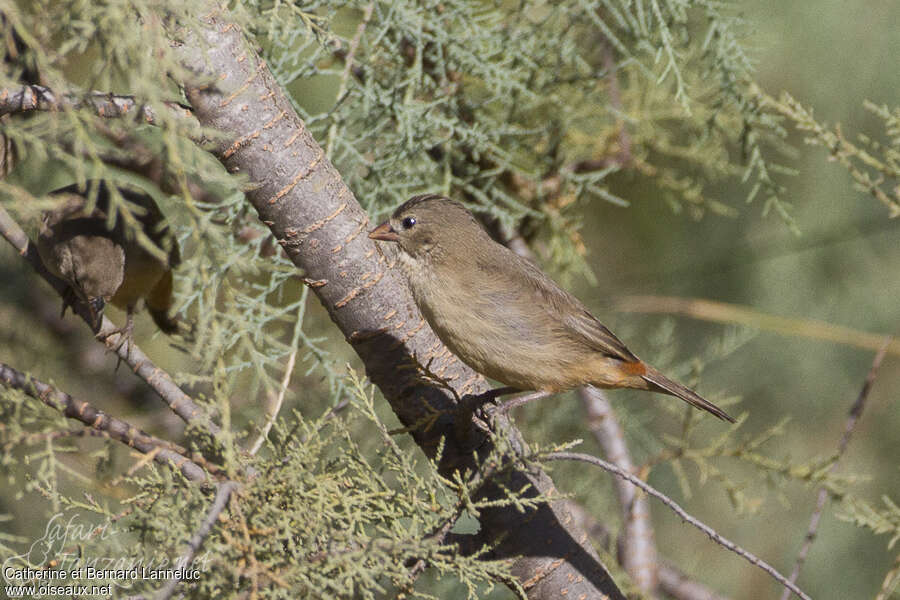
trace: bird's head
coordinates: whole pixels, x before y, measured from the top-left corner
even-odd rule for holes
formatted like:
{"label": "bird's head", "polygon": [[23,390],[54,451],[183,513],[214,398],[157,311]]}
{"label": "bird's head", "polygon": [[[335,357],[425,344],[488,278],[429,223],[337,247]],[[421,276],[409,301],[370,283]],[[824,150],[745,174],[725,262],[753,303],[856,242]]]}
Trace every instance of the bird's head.
{"label": "bird's head", "polygon": [[402,253],[415,260],[440,260],[444,257],[470,253],[491,239],[473,216],[461,203],[436,194],[427,194],[413,197],[396,209],[391,218],[377,227],[369,233],[369,237],[376,240],[396,243]]}

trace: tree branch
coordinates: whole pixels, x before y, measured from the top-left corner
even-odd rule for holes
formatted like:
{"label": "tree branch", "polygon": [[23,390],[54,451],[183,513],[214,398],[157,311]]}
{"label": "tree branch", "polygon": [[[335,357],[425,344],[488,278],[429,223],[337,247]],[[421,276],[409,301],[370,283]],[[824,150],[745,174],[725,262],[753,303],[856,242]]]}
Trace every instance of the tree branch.
{"label": "tree branch", "polygon": [[[645,495],[638,493],[634,486],[620,478],[613,478],[622,512],[622,530],[618,545],[619,561],[639,589],[646,594],[652,594],[657,586],[658,559],[650,516],[649,504]],[[578,392],[588,416],[588,426],[609,461],[625,472],[635,474],[636,470],[624,438],[624,433],[603,391],[593,387],[580,387]]]}
{"label": "tree branch", "polygon": [[[693,579],[678,568],[660,560],[657,571],[659,583],[658,590],[677,600],[728,600],[728,598],[715,592],[703,584]],[[599,522],[579,504],[573,501],[568,504],[572,515],[594,540],[596,545],[603,548],[609,553],[612,549],[612,535],[608,528]],[[619,553],[619,563],[621,566],[621,553]]]}
{"label": "tree branch", "polygon": [[[348,49],[344,58],[344,68],[341,75],[340,84],[336,96],[339,103],[346,93],[356,54],[364,32],[372,16],[374,9],[374,0],[364,7],[362,19],[358,25],[353,37],[349,43]],[[327,157],[330,161],[333,155],[334,144],[339,126],[336,119],[330,126],[328,130],[325,147]]]}
{"label": "tree branch", "polygon": [[[81,95],[72,93],[58,94],[46,87],[39,85],[22,85],[0,89],[0,116],[11,114],[38,111],[52,111],[88,109],[99,117],[120,118],[134,115],[134,119],[158,126],[162,120],[156,110],[148,104],[142,104],[133,96],[94,91]],[[196,123],[189,108],[178,103],[169,101],[163,103],[173,117]]]}
{"label": "tree branch", "polygon": [[[834,460],[827,470],[827,474],[833,472],[845,452],[856,425],[863,412],[868,396],[892,338],[888,338],[875,356],[865,379],[863,386],[849,412],[843,432],[838,443],[837,451]],[[793,583],[797,580],[813,543],[816,538],[818,528],[828,495],[827,489],[823,486],[818,491],[815,508],[811,516],[808,528],[803,544],[798,552],[789,580]],[[786,588],[782,593],[781,600],[788,600],[791,591]]]}
{"label": "tree branch", "polygon": [[[157,367],[141,349],[133,342],[125,344],[120,343],[122,335],[117,327],[105,316],[101,318],[99,328],[94,329],[94,317],[84,303],[78,302],[71,308],[94,330],[94,334],[111,350],[151,387],[169,407],[173,411],[187,423],[201,426],[212,435],[216,435],[220,429],[190,397],[182,391],[165,371]],[[68,284],[47,271],[33,243],[31,243],[26,234],[1,205],[0,207],[0,236],[4,237],[25,259],[43,279],[49,283],[61,297],[65,297]]]}
{"label": "tree branch", "polygon": [[[649,503],[646,496],[637,493],[634,487],[622,479],[614,477],[613,482],[616,488],[622,515],[622,530],[617,545],[617,559],[640,591],[651,596],[659,585],[669,594],[681,600],[693,600],[704,597],[691,593],[708,589],[670,568],[660,565],[653,534]],[[591,386],[583,386],[577,390],[588,417],[588,426],[607,458],[624,471],[632,474],[636,472],[621,426],[604,392]],[[534,260],[532,252],[517,230],[504,230],[500,227],[507,246],[517,254],[529,260]],[[610,93],[614,103],[618,102],[618,85],[611,47],[606,47],[603,59],[610,76]],[[622,123],[621,137],[622,150],[630,161],[630,141]],[[662,586],[660,569],[666,569],[666,583],[673,585]],[[674,589],[677,593],[667,592]],[[708,596],[712,600],[712,591]]]}
{"label": "tree branch", "polygon": [[875,600],[888,600],[889,597],[900,582],[900,554],[898,554],[895,559],[894,564],[884,577],[883,581]]}
{"label": "tree branch", "polygon": [[[190,565],[205,539],[212,530],[213,526],[234,492],[239,488],[239,483],[229,480],[217,484],[217,492],[209,511],[198,529],[188,542],[186,553],[176,561],[176,568],[186,570]],[[157,600],[168,600],[173,595],[178,584],[182,579],[178,576],[171,579],[161,588],[156,596]]]}
{"label": "tree branch", "polygon": [[122,420],[107,414],[86,402],[77,399],[55,388],[0,362],[0,380],[9,388],[21,390],[31,397],[40,400],[48,406],[57,410],[68,418],[76,420],[121,442],[145,454],[152,455],[156,462],[179,469],[188,480],[200,482],[207,480],[207,474],[199,465],[185,456],[188,450],[147,434]]}
{"label": "tree branch", "polygon": [[685,574],[674,568],[665,564],[661,564],[658,571],[659,587],[664,593],[678,600],[728,600],[727,598],[716,593],[711,590],[704,585],[688,578]]}
{"label": "tree branch", "polygon": [[[239,27],[213,8],[198,31],[182,33],[180,50],[185,66],[199,74],[216,73],[216,87],[186,82],[186,93],[202,126],[228,133],[233,141],[215,146],[212,150],[230,172],[244,172],[253,185],[246,195],[296,266],[302,269],[308,279],[319,282],[313,290],[363,362],[367,373],[425,453],[432,458],[442,442],[441,473],[479,469],[479,461],[491,452],[492,440],[481,421],[466,441],[454,436],[454,401],[451,393],[422,383],[414,369],[397,369],[404,364],[432,361],[435,371],[453,385],[460,395],[484,390],[483,379],[448,353],[420,315],[405,284],[365,233],[369,220],[320,147],[305,128],[265,64],[249,46]],[[573,525],[563,502],[555,501],[521,512],[512,506],[493,506],[481,512],[482,530],[497,543],[496,555],[512,558],[511,571],[532,598],[558,598],[564,588],[570,597],[623,598],[582,530]],[[512,472],[501,481],[482,486],[482,499],[505,498],[505,488],[533,497],[558,495],[549,478],[538,468]],[[528,450],[518,431],[502,416],[495,421],[516,454],[525,456]]]}
{"label": "tree branch", "polygon": [[717,543],[737,554],[764,571],[777,581],[783,584],[803,600],[811,600],[809,596],[770,565],[758,557],[722,536],[711,527],[689,514],[673,500],[640,479],[620,469],[611,463],[587,454],[564,452],[553,452],[539,457],[545,460],[571,460],[584,462],[595,465],[628,481],[661,501],[687,522],[700,530]]}
{"label": "tree branch", "polygon": [[[873,351],[878,351],[888,338],[882,335],[869,333],[810,319],[781,317],[764,313],[739,305],[701,299],[663,296],[626,296],[617,299],[614,309],[622,312],[678,314],[691,318],[707,321],[748,326],[788,336],[797,336],[833,342]],[[900,340],[893,339],[889,341],[887,353],[900,357]]]}

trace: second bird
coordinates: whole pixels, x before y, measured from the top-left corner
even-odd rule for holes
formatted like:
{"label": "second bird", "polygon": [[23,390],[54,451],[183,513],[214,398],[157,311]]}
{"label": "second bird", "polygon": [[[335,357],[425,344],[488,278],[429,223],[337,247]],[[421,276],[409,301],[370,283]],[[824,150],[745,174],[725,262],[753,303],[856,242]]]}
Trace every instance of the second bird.
{"label": "second bird", "polygon": [[399,262],[420,311],[443,343],[464,362],[482,374],[517,389],[557,392],[585,385],[607,388],[630,388],[664,393],[681,399],[724,420],[734,422],[733,418],[692,390],[672,380],[638,358],[577,299],[554,282],[535,265],[492,240],[463,204],[442,196],[430,194],[414,197],[399,207],[388,220],[369,234],[374,239],[399,245]]}
{"label": "second bird", "polygon": [[[120,213],[112,224],[109,219],[110,191],[105,182],[88,182],[88,189],[96,185],[96,206],[87,212],[87,191],[74,184],[57,190],[52,194],[69,196],[60,206],[44,214],[37,243],[39,254],[49,271],[66,281],[77,297],[88,304],[97,319],[107,301],[127,311],[127,323],[122,331],[130,336],[133,312],[140,301],[144,300],[151,317],[163,332],[170,334],[178,331],[178,322],[168,315],[173,302],[173,269],[180,260],[177,243],[171,235],[158,205],[148,194],[122,187],[117,189],[129,203],[136,222],[131,231],[126,227]],[[137,240],[136,229],[141,230],[161,251],[153,254]]]}

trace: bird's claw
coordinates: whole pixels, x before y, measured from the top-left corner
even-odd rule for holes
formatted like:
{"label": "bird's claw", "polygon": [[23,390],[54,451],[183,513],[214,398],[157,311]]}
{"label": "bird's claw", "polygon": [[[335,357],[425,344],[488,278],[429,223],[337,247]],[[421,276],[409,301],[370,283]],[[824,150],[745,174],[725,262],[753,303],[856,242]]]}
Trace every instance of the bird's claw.
{"label": "bird's claw", "polygon": [[[109,351],[115,352],[118,358],[116,368],[117,371],[123,359],[123,357],[120,351],[125,344],[125,359],[130,355],[133,342],[133,333],[134,327],[133,320],[133,316],[130,311],[127,315],[125,325],[105,333],[98,336],[107,346]],[[109,338],[115,335],[120,335],[119,339],[111,345]]]}

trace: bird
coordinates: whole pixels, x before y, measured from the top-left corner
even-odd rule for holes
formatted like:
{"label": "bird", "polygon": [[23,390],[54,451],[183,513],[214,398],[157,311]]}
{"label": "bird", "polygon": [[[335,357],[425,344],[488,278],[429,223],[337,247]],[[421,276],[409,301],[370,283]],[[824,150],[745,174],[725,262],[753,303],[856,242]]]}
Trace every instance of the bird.
{"label": "bird", "polygon": [[[111,190],[105,181],[89,181],[85,187],[75,184],[55,190],[50,194],[64,198],[58,206],[43,213],[36,245],[43,263],[49,271],[69,284],[70,295],[64,299],[63,314],[76,298],[87,303],[96,327],[107,302],[127,311],[126,325],[115,332],[123,334],[122,341],[129,340],[133,329],[133,315],[142,299],[156,326],[166,334],[178,332],[178,321],[168,315],[173,303],[173,270],[181,261],[177,242],[170,233],[164,217],[155,200],[148,193],[117,185],[117,190],[127,202],[136,225],[127,227],[120,208],[114,219],[110,219]],[[135,228],[140,229],[160,251],[154,254],[138,241]],[[95,197],[94,207],[89,209],[90,195]]]}
{"label": "bird", "polygon": [[436,193],[413,196],[395,210],[390,218],[369,233],[369,238],[398,246],[397,261],[420,312],[441,341],[462,361],[481,374],[517,390],[556,393],[587,385],[603,388],[626,388],[651,391],[673,396],[731,423],[734,419],[715,405],[641,360],[585,307],[577,298],[557,284],[536,265],[493,240],[464,204]]}

